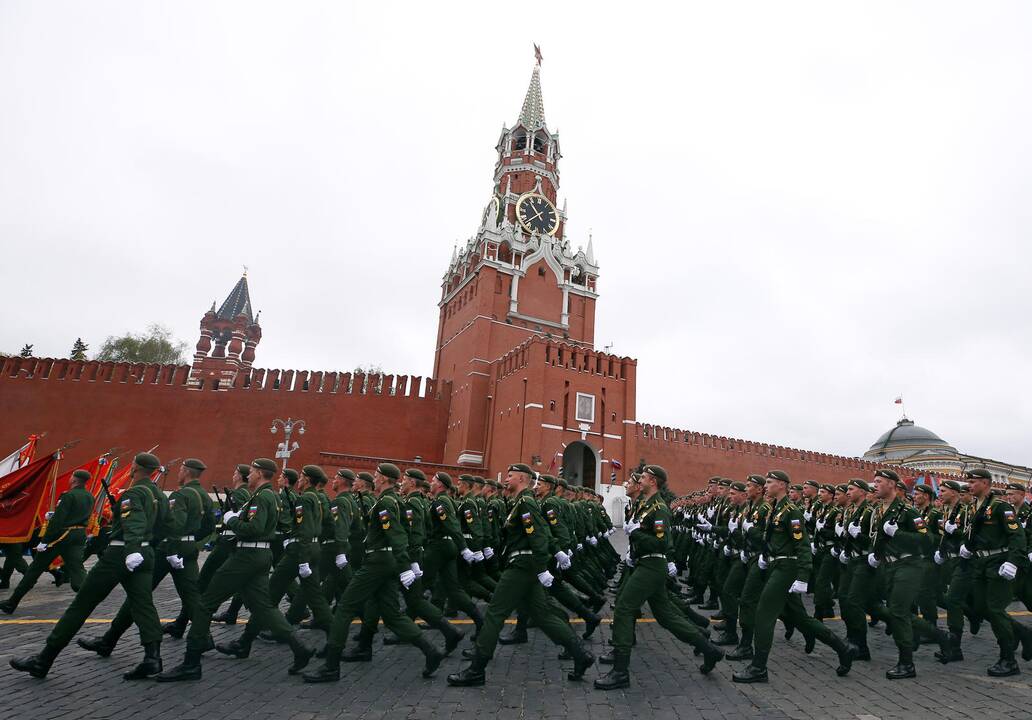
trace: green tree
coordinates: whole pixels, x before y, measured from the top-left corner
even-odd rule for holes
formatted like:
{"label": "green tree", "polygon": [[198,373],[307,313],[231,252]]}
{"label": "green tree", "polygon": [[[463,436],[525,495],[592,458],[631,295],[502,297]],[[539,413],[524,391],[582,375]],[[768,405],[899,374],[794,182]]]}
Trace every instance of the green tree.
{"label": "green tree", "polygon": [[88,350],[88,346],[84,343],[80,337],[74,342],[70,355],[70,359],[74,361],[86,361],[87,359],[86,351]]}
{"label": "green tree", "polygon": [[23,348],[21,349],[20,354],[21,357],[26,358],[33,357],[33,344],[25,344]]}
{"label": "green tree", "polygon": [[95,359],[102,361],[157,363],[164,364],[182,364],[184,360],[184,353],[187,347],[186,343],[173,338],[170,330],[158,324],[150,324],[144,334],[127,333],[118,337],[110,336],[105,340]]}

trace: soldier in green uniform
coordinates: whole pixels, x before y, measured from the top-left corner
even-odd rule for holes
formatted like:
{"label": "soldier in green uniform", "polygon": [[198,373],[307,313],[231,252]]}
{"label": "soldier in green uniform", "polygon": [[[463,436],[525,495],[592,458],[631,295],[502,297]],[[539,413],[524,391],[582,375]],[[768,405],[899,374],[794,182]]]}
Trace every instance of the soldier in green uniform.
{"label": "soldier in green uniform", "polygon": [[[183,607],[190,613],[196,612],[200,599],[198,587],[198,540],[211,533],[215,527],[211,500],[200,486],[199,478],[206,467],[202,461],[191,458],[184,461],[179,470],[178,487],[166,501],[163,492],[159,498],[159,504],[168,506],[162,513],[163,519],[152,538],[152,547],[159,547],[153,570],[152,588],[157,588],[165,577],[171,573],[174,585]],[[132,626],[133,618],[128,601],[123,603],[107,631],[98,638],[77,641],[80,647],[95,652],[102,657],[110,656],[121,636]],[[160,662],[147,667],[141,666],[149,674],[127,679],[141,679],[161,672]],[[179,633],[168,633],[181,638],[186,624],[176,629]]]}
{"label": "soldier in green uniform", "polygon": [[[318,535],[317,550],[310,563],[313,574],[317,576],[316,584],[336,567],[336,559],[339,554],[338,547],[346,543],[346,529],[337,522],[337,516],[333,511],[332,505],[325,489],[329,480],[322,469],[314,465],[304,467],[302,473],[305,477],[307,492],[311,493],[318,502],[321,527]],[[290,624],[295,625],[300,623],[308,611],[307,600],[310,596],[310,592],[295,594],[285,617]],[[307,628],[329,631],[329,611],[327,605],[325,613],[321,607],[319,614],[321,620],[313,617]],[[319,587],[324,602],[328,602]],[[309,591],[313,586],[310,581],[308,585]],[[309,469],[310,475],[305,473],[305,469]]]}
{"label": "soldier in green uniform", "polygon": [[741,521],[741,529],[743,536],[743,548],[740,552],[739,559],[745,566],[746,572],[738,607],[741,636],[738,646],[727,655],[728,660],[747,660],[753,657],[753,641],[757,607],[767,578],[767,570],[759,565],[758,560],[764,549],[764,531],[771,506],[764,495],[765,479],[762,475],[753,475],[747,476],[747,495],[750,507]]}
{"label": "soldier in green uniform", "polygon": [[[229,558],[237,542],[235,532],[223,523],[214,547],[201,569],[198,586],[201,593],[203,594],[218,570]],[[233,489],[227,491],[222,512],[236,512],[245,507],[250,495],[249,479],[251,468],[249,464],[238,464],[235,468],[233,478]],[[238,612],[242,604],[242,597],[238,594],[233,596],[227,609],[214,615],[212,620],[230,625],[236,624]],[[182,617],[187,622],[191,619],[182,611],[177,621]]]}
{"label": "soldier in green uniform", "polygon": [[849,504],[842,514],[836,527],[836,533],[842,544],[838,559],[842,565],[839,596],[841,615],[846,628],[847,639],[856,649],[856,660],[870,660],[870,653],[867,641],[867,611],[871,608],[875,584],[875,572],[866,559],[870,552],[871,528],[871,516],[873,509],[867,499],[867,495],[872,489],[866,481],[855,477],[849,481],[847,495]]}
{"label": "soldier in green uniform", "polygon": [[761,568],[770,570],[756,609],[753,656],[751,664],[744,669],[733,674],[733,681],[743,683],[766,682],[768,678],[767,661],[771,647],[775,623],[779,615],[783,615],[808,638],[814,638],[834,649],[838,655],[839,665],[836,671],[839,676],[847,675],[851,668],[853,654],[846,642],[834,635],[830,629],[806,613],[801,597],[807,590],[807,579],[810,574],[811,553],[801,510],[786,498],[790,478],[784,471],[774,470],[766,474],[765,493],[772,506],[764,527],[764,550],[757,562]]}
{"label": "soldier in green uniform", "polygon": [[580,643],[570,626],[551,611],[545,590],[555,580],[546,568],[551,558],[548,525],[530,488],[533,471],[524,463],[509,465],[505,483],[512,505],[504,523],[505,568],[489,606],[483,625],[478,634],[470,664],[460,672],[447,676],[448,685],[457,686],[478,686],[484,684],[486,667],[493,655],[502,625],[515,609],[523,607],[535,622],[555,644],[562,646],[574,659],[574,670],[567,676],[572,680],[579,680],[595,659]]}
{"label": "soldier in green uniform", "polygon": [[404,523],[404,515],[396,489],[401,476],[400,470],[392,463],[380,463],[374,475],[374,486],[379,495],[370,513],[365,542],[365,561],[361,569],[356,572],[337,605],[326,648],[324,666],[303,676],[305,682],[316,683],[336,681],[340,676],[339,665],[352,620],[364,612],[368,603],[375,602],[386,626],[402,640],[418,647],[425,656],[424,677],[431,677],[445,656],[427,641],[413,621],[400,611],[398,596],[398,584],[407,589],[416,581],[408,551],[408,537]]}
{"label": "soldier in green uniform", "polygon": [[457,498],[457,509],[463,537],[473,557],[472,561],[458,564],[459,579],[466,591],[473,597],[486,601],[491,599],[491,591],[481,584],[475,569],[476,565],[485,561],[483,530],[480,515],[480,508],[473,494],[474,476],[467,474],[461,474],[455,487]]}
{"label": "soldier in green uniform", "polygon": [[596,689],[608,690],[630,687],[629,665],[634,635],[635,619],[643,604],[647,602],[657,622],[681,641],[692,645],[704,658],[699,672],[707,675],[723,657],[723,652],[708,641],[696,625],[686,619],[671,603],[667,587],[667,577],[676,574],[676,566],[673,562],[672,543],[668,532],[671,519],[670,511],[660,492],[667,484],[666,470],[656,465],[646,465],[638,479],[641,489],[638,508],[624,528],[631,545],[627,560],[636,569],[619,594],[614,611],[613,630],[614,664],[611,671],[594,682]]}
{"label": "soldier in green uniform", "polygon": [[91,480],[91,473],[81,469],[73,472],[68,490],[61,495],[44,532],[35,548],[36,554],[9,598],[0,603],[0,610],[7,614],[14,613],[20,601],[34,586],[40,576],[47,571],[54,559],[59,556],[63,559],[63,566],[74,592],[79,589],[85,577],[83,558],[86,535],[85,529],[95,500],[84,486]]}
{"label": "soldier in green uniform", "polygon": [[835,486],[824,484],[817,493],[820,509],[813,512],[814,529],[811,538],[817,568],[814,574],[813,590],[814,606],[814,617],[819,620],[834,616],[834,599],[840,565],[837,557],[835,527],[842,507],[846,501],[846,489],[843,485],[840,497],[836,497],[837,491]]}
{"label": "soldier in green uniform", "polygon": [[972,585],[974,611],[989,621],[1000,649],[999,661],[987,670],[988,676],[1001,677],[1016,675],[1021,672],[1014,655],[1016,645],[1015,626],[1007,612],[1007,607],[1012,599],[1019,565],[1026,557],[1026,542],[1024,530],[1019,526],[1014,508],[1008,502],[990,493],[991,475],[985,468],[965,471],[971,494],[976,503],[973,516],[968,524],[967,537],[959,549],[960,557],[971,561]]}
{"label": "soldier in green uniform", "polygon": [[[1032,505],[1026,499],[1027,490],[1022,483],[1011,482],[1006,485],[1007,500],[1014,507],[1018,523],[1025,533],[1027,549],[1032,550],[1032,545],[1029,541],[1032,536]],[[1027,610],[1032,610],[1032,557],[1032,552],[1029,552],[1029,556],[1019,567],[1019,576],[1015,584],[1015,598],[1024,604]]]}
{"label": "soldier in green uniform", "polygon": [[733,482],[729,496],[730,506],[725,535],[721,538],[730,566],[721,591],[721,603],[723,619],[723,630],[713,641],[715,645],[739,645],[739,636],[737,631],[740,595],[744,586],[748,568],[746,563],[740,558],[745,548],[745,538],[741,526],[742,521],[748,517],[750,506],[748,499],[748,485],[743,482]]}
{"label": "soldier in green uniform", "polygon": [[271,484],[279,467],[272,459],[258,458],[252,462],[248,480],[256,488],[243,509],[226,513],[222,521],[238,538],[236,547],[229,558],[220,568],[203,594],[191,622],[184,659],[180,665],[157,676],[158,682],[174,682],[200,679],[202,674],[201,655],[208,646],[213,609],[238,592],[259,627],[268,629],[275,640],[288,642],[294,655],[294,662],[287,672],[295,674],[305,667],[314,652],[298,640],[296,632],[270,600],[269,585],[269,572],[272,560],[271,543],[274,538],[279,515],[278,497]]}
{"label": "soldier in green uniform", "polygon": [[458,557],[468,563],[473,561],[474,554],[467,546],[460,527],[455,504],[451,497],[452,479],[446,472],[437,472],[430,483],[430,527],[422,567],[425,587],[433,589],[440,588],[440,593],[452,607],[463,612],[474,621],[477,631],[482,627],[483,619],[473,600],[459,582],[457,570]]}
{"label": "soldier in green uniform", "polygon": [[125,590],[133,621],[137,625],[145,652],[144,661],[128,675],[147,676],[154,667],[160,668],[161,625],[152,598],[152,572],[154,557],[151,541],[155,525],[161,521],[158,496],[165,497],[151,480],[152,474],[160,468],[160,460],[149,452],[135,455],[131,471],[131,486],[121,495],[117,511],[114,516],[109,547],[91,569],[72,602],[48,636],[43,650],[37,655],[10,660],[12,668],[39,678],[45,677],[57,656],[71,640],[100,602],[105,599],[119,583]]}
{"label": "soldier in green uniform", "polygon": [[935,506],[936,492],[929,484],[915,484],[913,500],[915,508],[923,520],[927,531],[924,535],[924,545],[922,551],[923,574],[916,602],[922,618],[933,626],[937,626],[938,618],[938,595],[940,583],[940,566],[934,562],[934,553],[938,544],[941,513]]}
{"label": "soldier in green uniform", "polygon": [[964,628],[965,608],[971,589],[971,564],[969,560],[960,560],[959,548],[967,534],[970,507],[962,498],[966,486],[954,480],[945,480],[941,485],[942,506],[938,526],[938,544],[933,556],[933,562],[940,566],[942,581],[940,588],[942,599],[941,603],[947,614],[947,628],[951,637],[951,648],[949,653],[937,653],[935,658],[944,663],[963,660],[961,642]]}
{"label": "soldier in green uniform", "polygon": [[335,602],[343,592],[352,575],[357,556],[365,548],[361,545],[365,530],[365,524],[360,503],[352,490],[356,475],[350,469],[342,468],[336,474],[339,490],[333,499],[331,509],[335,514],[336,536],[338,540],[337,551],[333,565],[322,581],[322,590],[327,602]]}

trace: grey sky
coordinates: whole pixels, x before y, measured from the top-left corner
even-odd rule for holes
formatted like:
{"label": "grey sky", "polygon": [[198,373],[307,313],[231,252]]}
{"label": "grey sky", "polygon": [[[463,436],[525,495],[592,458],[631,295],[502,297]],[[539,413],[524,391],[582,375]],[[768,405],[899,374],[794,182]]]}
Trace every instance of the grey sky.
{"label": "grey sky", "polygon": [[1030,218],[1032,9],[1027,3],[695,3],[650,10],[648,4],[545,3],[535,6],[412,3],[45,3],[4,1],[0,6],[0,231],[4,250],[0,350],[35,342],[37,355],[65,355],[78,335],[96,349],[106,336],[161,321],[193,347],[201,314],[229,291],[245,263],[265,335],[256,355],[258,366],[331,370],[373,363],[393,372],[427,374],[432,365],[440,281],[455,242],[473,234],[489,196],[497,132],[517,116],[533,63],[532,41],[542,45],[546,118],[563,143],[561,196],[569,200],[571,244],[583,244],[591,228],[601,272],[596,341],[639,360],[638,420],[848,455],[859,454],[898,417],[892,398],[903,392],[910,415],[964,451],[1026,465],[1032,413],[1027,288]]}

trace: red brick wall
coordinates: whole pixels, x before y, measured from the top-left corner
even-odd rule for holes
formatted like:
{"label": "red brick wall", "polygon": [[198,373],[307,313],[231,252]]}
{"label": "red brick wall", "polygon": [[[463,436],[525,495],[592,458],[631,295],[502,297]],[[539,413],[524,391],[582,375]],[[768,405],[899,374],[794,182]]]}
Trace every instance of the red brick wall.
{"label": "red brick wall", "polygon": [[[238,376],[237,387],[221,390],[187,388],[188,366],[141,365],[7,358],[0,365],[0,448],[12,450],[22,444],[29,433],[49,431],[40,451],[77,439],[81,442],[66,455],[65,468],[117,445],[133,452],[159,444],[155,452],[164,460],[187,456],[203,458],[214,475],[227,476],[233,464],[273,454],[282,434],[271,435],[269,428],[274,417],[305,419],[306,434],[293,437],[302,445],[289,462],[293,466],[318,461],[321,450],[395,458],[422,456],[426,462],[440,462],[452,386],[427,379],[385,376],[382,393],[347,391],[350,374],[269,370],[256,370]],[[362,388],[363,376],[357,376],[353,387]]]}

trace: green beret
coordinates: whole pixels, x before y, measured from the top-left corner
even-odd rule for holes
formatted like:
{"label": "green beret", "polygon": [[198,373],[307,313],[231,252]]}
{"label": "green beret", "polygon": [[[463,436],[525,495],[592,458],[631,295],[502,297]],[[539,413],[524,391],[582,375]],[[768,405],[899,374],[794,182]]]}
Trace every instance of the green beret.
{"label": "green beret", "polygon": [[278,468],[277,463],[271,459],[267,458],[258,458],[252,461],[251,466],[257,468],[266,472],[275,473]]}
{"label": "green beret", "polygon": [[250,465],[246,464],[238,464],[235,469],[237,473],[241,475],[241,477],[246,479],[248,477],[250,470]]}
{"label": "green beret", "polygon": [[1003,490],[997,487],[992,487],[989,492],[990,496],[1000,496],[1003,494]]}
{"label": "green beret", "polygon": [[829,484],[820,484],[820,489],[830,492],[834,494],[836,491],[836,486]]}
{"label": "green beret", "polygon": [[773,479],[778,480],[782,482],[789,483],[790,479],[789,475],[785,472],[780,470],[770,470],[766,475],[766,479]]}
{"label": "green beret", "polygon": [[161,465],[160,461],[154,454],[144,452],[142,453],[138,453],[134,458],[134,464],[146,470],[155,471],[160,469]]}
{"label": "green beret", "polygon": [[848,484],[840,484],[836,486],[835,487],[835,491],[838,492],[843,492],[843,493],[847,492],[848,488]]}
{"label": "green beret", "polygon": [[803,488],[804,487],[800,484],[792,484],[789,489],[796,491],[801,492]]}
{"label": "green beret", "polygon": [[899,475],[895,471],[888,469],[880,469],[875,472],[875,477],[883,477],[890,480],[894,482],[899,482],[900,480]]}
{"label": "green beret", "polygon": [[396,481],[400,480],[401,476],[401,471],[397,466],[391,463],[384,462],[379,464],[377,467],[377,472],[386,477]]}
{"label": "green beret", "polygon": [[501,483],[494,479],[490,478],[486,480],[487,484],[496,489],[501,489],[502,487]]}
{"label": "green beret", "polygon": [[712,485],[720,484],[719,483],[721,479],[719,476],[714,476],[709,479],[707,484]]}
{"label": "green beret", "polygon": [[731,489],[741,492],[745,492],[747,490],[747,486],[744,482],[736,481],[731,484]]}
{"label": "green beret", "polygon": [[183,461],[183,466],[195,470],[199,471],[203,471],[207,469],[206,465],[200,460],[195,458],[190,458]]}
{"label": "green beret", "polygon": [[508,469],[509,472],[518,472],[525,473],[529,475],[533,475],[533,471],[530,466],[524,463],[514,463],[509,466]]}
{"label": "green beret", "polygon": [[310,479],[320,483],[325,483],[328,479],[325,473],[321,467],[317,465],[305,465],[302,469],[303,474]]}
{"label": "green beret", "polygon": [[1006,484],[1006,489],[1011,490],[1025,492],[1026,488],[1024,484],[1015,482],[1011,482]]}
{"label": "green beret", "polygon": [[820,485],[817,481],[810,479],[812,480],[807,480],[802,484],[807,485],[813,487],[817,489],[820,489]]}
{"label": "green beret", "polygon": [[374,478],[372,474],[366,471],[362,471],[356,474],[356,480],[361,480],[370,484],[374,484]]}
{"label": "green beret", "polygon": [[668,478],[666,470],[662,467],[658,465],[646,465],[643,471],[653,476],[662,487],[667,483]]}
{"label": "green beret", "polygon": [[726,478],[722,478],[719,484],[724,487],[731,487],[732,483],[731,479]]}
{"label": "green beret", "polygon": [[92,476],[90,472],[82,469],[77,469],[72,473],[72,477],[77,480],[87,482],[91,480]]}
{"label": "green beret", "polygon": [[474,475],[472,479],[474,483],[482,486],[485,484],[485,480],[482,476]]}
{"label": "green beret", "polygon": [[410,468],[405,470],[404,475],[418,481],[426,481],[427,479],[424,472],[417,468]]}
{"label": "green beret", "polygon": [[339,477],[350,481],[354,481],[356,477],[355,473],[351,470],[347,468],[342,468],[338,470],[337,475]]}
{"label": "green beret", "polygon": [[546,474],[542,474],[538,477],[539,481],[547,483],[554,486],[557,484],[557,480],[553,476]]}
{"label": "green beret", "polygon": [[908,489],[905,483],[901,480],[897,480],[895,484],[897,489],[900,490],[907,491]]}
{"label": "green beret", "polygon": [[753,484],[763,486],[764,485],[765,479],[762,475],[752,474],[747,477],[747,481]]}
{"label": "green beret", "polygon": [[950,489],[957,492],[963,492],[965,488],[960,482],[953,480],[946,480],[942,482],[942,486]]}
{"label": "green beret", "polygon": [[871,492],[873,489],[867,482],[859,478],[855,478],[850,480],[849,484],[858,488],[866,492]]}
{"label": "green beret", "polygon": [[295,470],[290,468],[283,469],[283,474],[287,479],[290,484],[295,484],[299,477],[299,473]]}
{"label": "green beret", "polygon": [[934,498],[936,494],[934,490],[931,486],[923,484],[916,484],[914,490],[915,488],[915,493],[918,492],[924,493],[930,497]]}
{"label": "green beret", "polygon": [[967,479],[985,479],[991,481],[992,477],[990,472],[983,468],[979,468],[971,470],[967,470],[964,474]]}
{"label": "green beret", "polygon": [[448,473],[441,471],[434,474],[434,479],[438,481],[443,485],[450,490],[453,488],[453,482],[451,477]]}
{"label": "green beret", "polygon": [[569,489],[569,485],[568,481],[563,478],[559,477],[561,478],[557,478],[557,484],[561,487],[565,489]]}

